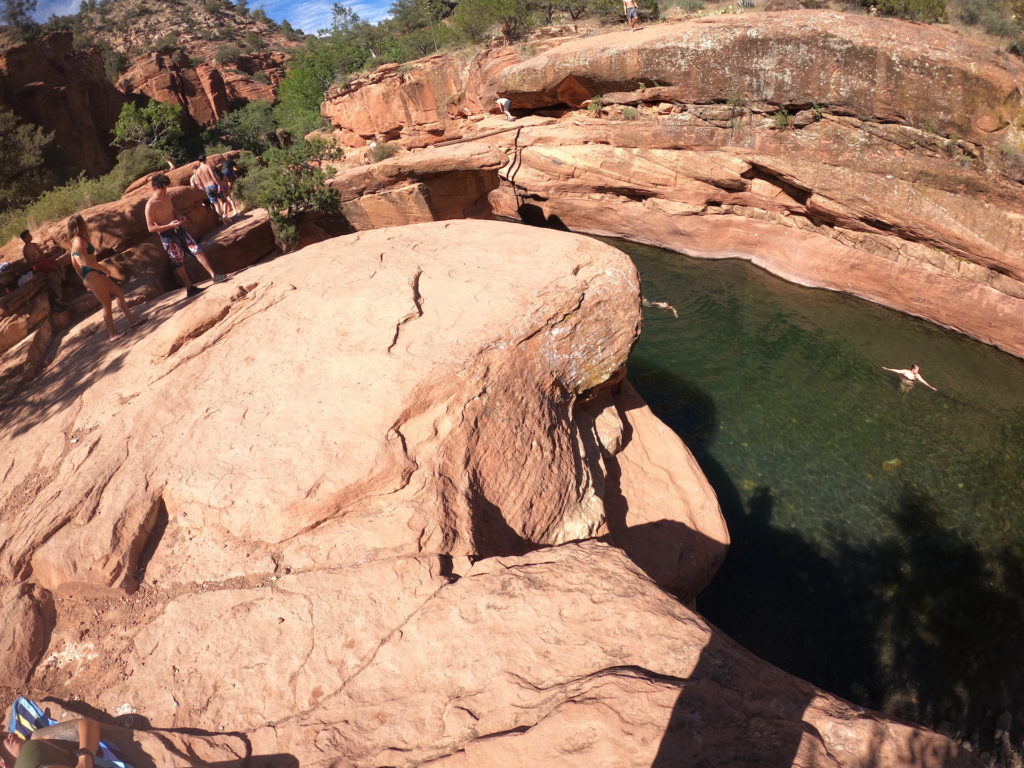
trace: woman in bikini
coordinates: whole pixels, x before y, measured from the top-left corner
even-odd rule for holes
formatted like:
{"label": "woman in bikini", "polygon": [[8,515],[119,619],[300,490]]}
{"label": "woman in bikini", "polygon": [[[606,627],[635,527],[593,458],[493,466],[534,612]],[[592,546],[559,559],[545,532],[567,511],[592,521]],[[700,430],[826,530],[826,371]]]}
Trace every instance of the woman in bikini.
{"label": "woman in bikini", "polygon": [[112,303],[115,297],[120,308],[132,327],[139,325],[143,321],[135,317],[126,303],[123,291],[110,279],[109,274],[97,261],[94,247],[89,241],[89,233],[88,228],[82,216],[75,213],[67,222],[67,233],[71,243],[71,258],[75,269],[81,277],[85,286],[94,294],[103,307],[104,321],[111,341],[119,337],[115,330],[112,312]]}

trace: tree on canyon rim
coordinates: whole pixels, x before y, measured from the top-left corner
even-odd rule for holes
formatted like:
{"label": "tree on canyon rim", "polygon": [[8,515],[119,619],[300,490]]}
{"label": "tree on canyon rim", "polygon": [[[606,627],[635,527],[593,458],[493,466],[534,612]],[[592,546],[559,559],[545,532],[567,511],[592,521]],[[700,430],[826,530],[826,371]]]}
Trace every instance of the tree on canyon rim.
{"label": "tree on canyon rim", "polygon": [[52,134],[48,134],[39,126],[21,123],[13,112],[0,106],[0,210],[26,203],[52,184],[53,180],[44,165],[44,152],[52,140]]}
{"label": "tree on canyon rim", "polygon": [[37,0],[4,0],[2,17],[4,22],[10,29],[14,36],[23,40],[36,26],[31,17],[37,6]]}

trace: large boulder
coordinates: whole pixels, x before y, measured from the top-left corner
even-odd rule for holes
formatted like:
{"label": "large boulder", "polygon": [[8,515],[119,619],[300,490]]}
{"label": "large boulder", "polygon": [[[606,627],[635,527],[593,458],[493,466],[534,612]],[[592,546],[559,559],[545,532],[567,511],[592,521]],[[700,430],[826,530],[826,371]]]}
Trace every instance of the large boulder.
{"label": "large boulder", "polygon": [[352,229],[360,230],[452,219],[487,218],[492,213],[488,196],[500,183],[498,172],[506,163],[506,154],[489,145],[477,143],[465,143],[442,148],[431,148],[422,152],[401,154],[374,164],[345,169],[329,180],[328,184],[338,192],[342,216]]}
{"label": "large boulder", "polygon": [[234,741],[208,738],[220,730],[239,735],[259,763],[368,766],[553,764],[580,765],[724,764],[862,766],[874,759],[905,766],[974,766],[970,757],[942,736],[884,720],[791,678],[739,649],[643,573],[693,599],[719,562],[728,539],[714,499],[688,451],[651,414],[620,375],[641,324],[638,275],[623,253],[583,237],[493,222],[444,222],[365,232],[324,242],[252,269],[187,304],[167,298],[148,307],[148,322],[118,347],[102,341],[97,320],[74,328],[39,381],[3,413],[0,565],[7,580],[51,586],[60,597],[51,640],[27,687],[113,715],[140,715],[158,728],[185,729],[195,743],[169,747],[158,732],[146,735],[158,767],[177,749],[229,764],[240,754]]}

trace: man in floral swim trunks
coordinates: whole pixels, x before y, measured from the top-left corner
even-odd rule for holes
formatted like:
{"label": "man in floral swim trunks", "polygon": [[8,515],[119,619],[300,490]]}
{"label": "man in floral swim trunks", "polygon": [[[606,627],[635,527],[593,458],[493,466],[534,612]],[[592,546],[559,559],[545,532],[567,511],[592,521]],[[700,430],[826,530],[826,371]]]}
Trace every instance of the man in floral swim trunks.
{"label": "man in floral swim trunks", "polygon": [[200,289],[193,285],[187,274],[184,264],[186,253],[192,253],[211,276],[215,283],[222,282],[226,277],[215,272],[200,247],[182,225],[182,220],[177,218],[172,202],[167,193],[170,182],[165,174],[155,174],[150,181],[154,193],[146,203],[145,213],[148,230],[158,234],[171,262],[177,277],[186,286],[186,295],[190,297],[199,293]]}

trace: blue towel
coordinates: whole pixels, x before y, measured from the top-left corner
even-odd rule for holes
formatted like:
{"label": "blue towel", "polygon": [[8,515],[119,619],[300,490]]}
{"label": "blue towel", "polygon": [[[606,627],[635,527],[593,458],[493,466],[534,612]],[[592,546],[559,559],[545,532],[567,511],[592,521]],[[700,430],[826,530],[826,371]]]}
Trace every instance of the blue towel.
{"label": "blue towel", "polygon": [[[17,697],[12,704],[10,717],[8,722],[7,731],[18,736],[23,740],[27,740],[35,730],[52,725],[58,722],[48,716],[44,710],[35,702],[24,697]],[[98,768],[132,768],[132,766],[124,761],[113,746],[101,740],[94,764]]]}

